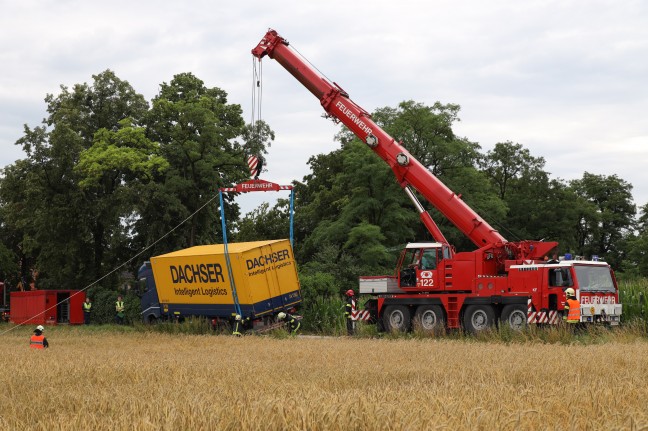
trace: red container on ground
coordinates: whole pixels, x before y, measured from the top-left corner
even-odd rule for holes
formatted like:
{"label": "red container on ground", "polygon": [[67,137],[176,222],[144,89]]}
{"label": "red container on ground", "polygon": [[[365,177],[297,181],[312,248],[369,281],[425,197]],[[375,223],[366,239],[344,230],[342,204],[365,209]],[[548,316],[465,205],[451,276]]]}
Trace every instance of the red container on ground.
{"label": "red container on ground", "polygon": [[82,304],[85,300],[85,292],[77,290],[33,290],[35,291],[10,292],[10,321],[17,324],[84,324]]}

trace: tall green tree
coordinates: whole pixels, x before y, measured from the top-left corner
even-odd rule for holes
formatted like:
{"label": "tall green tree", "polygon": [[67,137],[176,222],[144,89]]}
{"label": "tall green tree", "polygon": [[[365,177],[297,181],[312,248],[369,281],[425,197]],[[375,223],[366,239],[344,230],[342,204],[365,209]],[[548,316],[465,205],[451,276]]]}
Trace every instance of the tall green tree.
{"label": "tall green tree", "polygon": [[81,152],[78,163],[74,170],[78,177],[78,184],[84,195],[93,197],[92,214],[96,221],[97,235],[105,236],[106,240],[98,241],[96,255],[101,255],[104,250],[113,250],[111,261],[107,262],[110,268],[117,266],[123,261],[123,256],[130,256],[138,252],[131,247],[131,240],[136,233],[132,231],[129,222],[134,215],[134,209],[139,202],[142,188],[151,183],[154,177],[158,176],[168,168],[168,163],[160,154],[159,144],[148,140],[144,127],[133,127],[129,117],[119,122],[120,129],[114,131],[103,128],[95,133],[93,146]]}
{"label": "tall green tree", "polygon": [[636,231],[629,235],[627,243],[627,252],[622,267],[629,275],[636,276],[648,277],[648,204],[645,204],[641,209],[640,215],[637,221]]}
{"label": "tall green tree", "polygon": [[602,175],[597,175],[585,172],[581,179],[571,181],[570,185],[580,200],[578,219],[575,228],[577,235],[577,253],[586,256],[598,255],[603,256],[615,267],[619,266],[623,251],[619,247],[622,240],[633,227],[636,210],[631,193],[632,185],[615,175],[608,176]]}
{"label": "tall green tree", "polygon": [[[25,126],[24,136],[18,140],[27,157],[4,169],[4,177],[0,194],[7,205],[7,222],[20,233],[21,239],[17,245],[24,256],[22,261],[38,271],[40,287],[79,287],[91,280],[96,280],[102,273],[107,253],[114,253],[109,248],[111,231],[118,229],[119,218],[102,218],[100,201],[104,198],[93,189],[80,187],[81,175],[75,168],[83,153],[94,145],[95,133],[100,130],[118,131],[122,120],[129,118],[132,124],[140,124],[149,105],[127,82],[119,79],[111,70],[93,76],[93,84],[78,84],[70,89],[62,85],[60,94],[46,96],[48,117],[43,120],[43,125],[32,128]],[[116,257],[110,256],[107,261],[114,261]],[[29,268],[22,268],[23,276]]]}
{"label": "tall green tree", "polygon": [[[505,205],[496,195],[483,173],[477,169],[481,156],[479,145],[467,139],[456,136],[452,128],[455,122],[459,121],[460,105],[435,103],[429,106],[411,101],[404,101],[396,108],[379,108],[374,115],[374,119],[383,129],[397,140],[439,180],[464,200],[477,214],[491,223],[501,219],[505,213]],[[418,196],[450,243],[454,245],[460,250],[469,250],[474,248],[474,244],[447,219],[424,196]],[[431,236],[420,222],[415,225],[414,237],[418,240],[430,240]],[[412,208],[410,203],[407,208]]]}
{"label": "tall green tree", "polygon": [[555,240],[560,242],[562,252],[572,250],[575,243],[574,228],[577,218],[577,211],[574,204],[577,200],[572,191],[565,184],[558,180],[551,180],[548,172],[544,170],[545,162],[544,158],[534,156],[520,144],[508,141],[497,143],[493,150],[487,152],[479,165],[497,191],[499,196],[506,204],[507,213],[504,219],[499,223],[502,234],[510,240],[537,239]]}
{"label": "tall green tree", "polygon": [[[317,156],[311,160],[312,173],[297,188],[298,209],[297,218],[299,229],[307,225],[299,253],[300,258],[309,261],[303,272],[315,267],[322,268],[313,261],[325,256],[317,251],[326,246],[338,252],[333,258],[330,251],[325,258],[334,260],[347,259],[346,266],[357,272],[350,280],[360,274],[374,274],[394,271],[394,250],[398,250],[405,242],[431,239],[419,219],[418,213],[398,183],[390,167],[345,128],[335,137],[341,142],[341,148],[329,154]],[[458,120],[458,106],[437,103],[430,107],[407,100],[395,108],[381,108],[374,113],[373,119],[453,190],[463,194],[468,202],[486,208],[492,213],[503,214],[504,208],[484,176],[474,167],[480,156],[478,145],[455,135],[452,130],[453,122]],[[467,241],[464,235],[453,229],[450,222],[441,216],[431,204],[423,200],[446,235],[451,240]]]}
{"label": "tall green tree", "polygon": [[[158,244],[153,253],[221,240],[218,200],[214,200],[219,187],[227,186],[240,181],[248,175],[243,146],[235,139],[242,134],[244,125],[239,104],[228,104],[226,92],[218,88],[207,88],[203,81],[190,73],[183,73],[174,76],[171,82],[162,84],[158,95],[153,99],[147,122],[149,139],[160,143],[161,155],[169,162],[169,169],[143,192],[143,198],[137,212],[139,216],[134,228],[143,235],[139,239],[148,244],[163,236],[175,226],[182,225]],[[226,215],[228,220],[238,220],[239,208],[230,196],[226,196]],[[261,126],[265,137],[253,142],[258,148],[271,132]],[[259,136],[251,132],[250,136]]]}
{"label": "tall green tree", "polygon": [[262,203],[260,206],[244,216],[238,224],[238,231],[236,234],[236,241],[247,241],[270,240],[289,237],[289,225],[290,217],[289,200],[281,199],[271,208],[267,202]]}

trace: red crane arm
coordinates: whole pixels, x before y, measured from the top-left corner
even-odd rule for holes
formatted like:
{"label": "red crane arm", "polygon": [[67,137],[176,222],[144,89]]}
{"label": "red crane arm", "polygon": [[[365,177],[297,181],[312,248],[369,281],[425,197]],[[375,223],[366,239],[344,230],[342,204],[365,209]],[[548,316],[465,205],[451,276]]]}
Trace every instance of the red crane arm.
{"label": "red crane arm", "polygon": [[[266,55],[278,62],[311,92],[318,99],[326,112],[340,121],[364,142],[390,166],[402,187],[411,186],[417,190],[447,218],[479,247],[503,244],[507,242],[504,238],[417,160],[399,143],[373,122],[369,114],[349,98],[348,94],[336,84],[329,81],[297,54],[276,31],[270,29],[251,53],[260,60]],[[420,216],[437,241],[440,233],[429,216]],[[430,226],[429,221],[435,226]]]}

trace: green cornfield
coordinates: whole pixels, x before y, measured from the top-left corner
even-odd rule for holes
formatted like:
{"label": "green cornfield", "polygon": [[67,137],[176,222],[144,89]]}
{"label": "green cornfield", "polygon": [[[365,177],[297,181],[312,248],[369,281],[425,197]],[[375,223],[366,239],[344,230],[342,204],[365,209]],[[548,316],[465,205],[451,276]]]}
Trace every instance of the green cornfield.
{"label": "green cornfield", "polygon": [[638,321],[648,322],[648,279],[644,278],[636,278],[638,279],[624,280],[619,282],[619,300],[623,307],[623,314],[622,318],[623,322],[629,322]]}

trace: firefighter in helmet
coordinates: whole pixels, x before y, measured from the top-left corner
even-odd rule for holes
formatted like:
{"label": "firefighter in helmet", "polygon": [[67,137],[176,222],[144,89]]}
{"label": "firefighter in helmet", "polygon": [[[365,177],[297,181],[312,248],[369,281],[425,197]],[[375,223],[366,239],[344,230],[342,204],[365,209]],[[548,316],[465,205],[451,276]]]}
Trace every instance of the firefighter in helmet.
{"label": "firefighter in helmet", "polygon": [[356,308],[356,300],[354,290],[350,289],[345,292],[346,297],[345,310],[347,333],[349,335],[353,335],[355,331],[355,322],[353,318],[353,312]]}
{"label": "firefighter in helmet", "polygon": [[276,318],[280,321],[284,321],[288,323],[288,328],[290,332],[291,335],[296,335],[296,334],[299,329],[301,325],[299,321],[298,321],[296,317],[284,312],[279,312]]}
{"label": "firefighter in helmet", "polygon": [[243,335],[243,333],[250,327],[251,315],[243,319],[241,315],[237,314],[234,317],[233,330],[232,335],[239,337]]}
{"label": "firefighter in helmet", "polygon": [[48,348],[49,344],[47,340],[43,334],[45,328],[41,325],[38,325],[34,331],[34,335],[31,336],[30,341],[30,347],[36,349],[41,349]]}
{"label": "firefighter in helmet", "polygon": [[581,307],[580,303],[576,298],[575,291],[572,287],[565,289],[566,301],[564,307],[565,312],[562,318],[573,328],[578,328],[580,324],[580,315]]}

